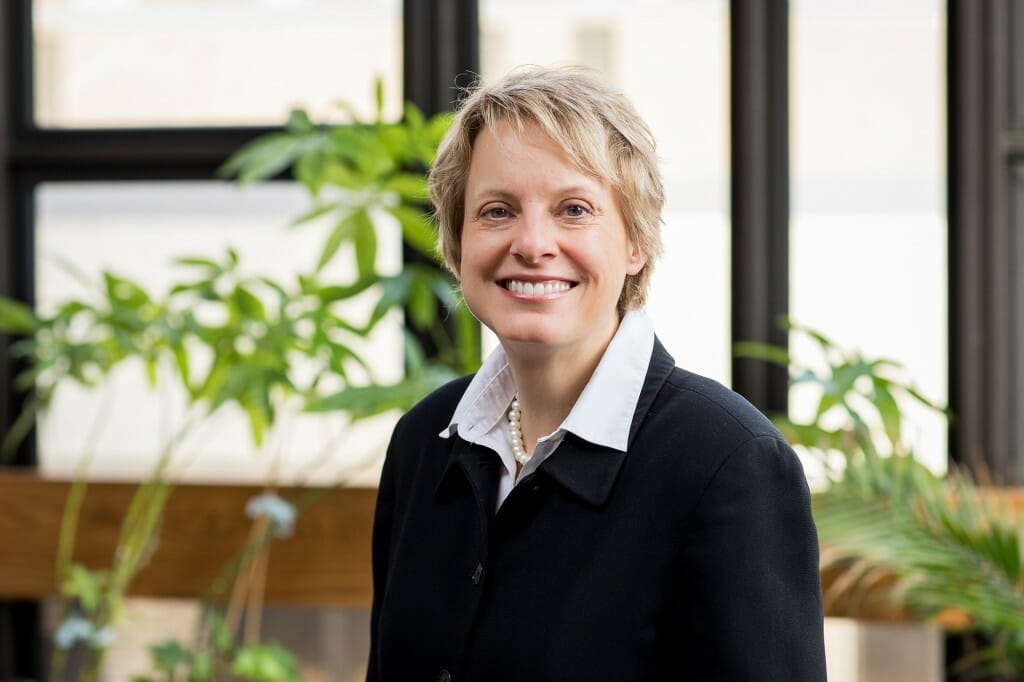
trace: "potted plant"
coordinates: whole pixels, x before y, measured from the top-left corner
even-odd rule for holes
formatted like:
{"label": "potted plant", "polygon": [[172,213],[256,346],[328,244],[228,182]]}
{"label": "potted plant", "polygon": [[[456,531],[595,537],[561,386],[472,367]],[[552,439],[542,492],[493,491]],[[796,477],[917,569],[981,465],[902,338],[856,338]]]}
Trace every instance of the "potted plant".
{"label": "potted plant", "polygon": [[[149,476],[137,488],[108,567],[87,567],[74,559],[77,520],[88,485],[86,476],[94,442],[86,443],[79,470],[64,506],[57,562],[64,613],[54,638],[51,679],[97,679],[130,585],[151,556],[159,539],[162,511],[177,482],[174,466],[186,436],[228,405],[245,412],[252,441],[260,447],[279,422],[296,413],[339,411],[354,420],[409,407],[426,393],[459,374],[474,371],[479,362],[479,329],[436,259],[434,229],[427,215],[425,171],[450,120],[445,115],[427,119],[410,104],[401,123],[381,120],[381,88],[378,83],[376,120],[329,126],[315,126],[303,111],[293,111],[284,130],[253,141],[225,163],[221,173],[244,183],[270,178],[288,169],[308,189],[313,205],[294,225],[333,221],[312,268],[287,280],[247,273],[236,252],[178,258],[178,280],[159,294],[113,272],[104,272],[94,295],[65,301],[51,314],[41,314],[16,300],[0,299],[0,330],[19,337],[10,348],[23,368],[14,386],[25,394],[24,409],[2,440],[7,454],[24,438],[64,385],[100,386],[121,365],[136,362],[155,391],[174,385],[187,396],[187,417],[164,445]],[[261,583],[272,538],[287,534],[304,507],[314,502],[315,494],[284,500],[271,485],[246,510],[254,520],[250,540],[224,572],[223,587],[210,589],[191,641],[166,641],[151,647],[154,673],[138,679],[211,680],[227,674],[240,680],[298,680],[296,660],[283,647],[258,642]],[[398,382],[380,383],[357,347],[395,310],[405,315],[405,376]],[[406,248],[420,255],[395,274],[384,274],[377,267],[377,230],[385,219],[399,223]],[[350,277],[342,282],[327,278],[325,267],[350,253]],[[357,317],[343,304],[356,299],[369,302],[367,316]]]}
{"label": "potted plant", "polygon": [[818,368],[801,365],[785,349],[752,343],[739,344],[735,351],[788,367],[792,385],[811,385],[817,388],[817,401],[810,420],[797,421],[784,414],[773,419],[788,440],[816,458],[826,473],[826,486],[811,497],[821,542],[826,613],[841,616],[908,620],[933,624],[951,633],[969,633],[982,643],[951,664],[950,673],[962,679],[1021,679],[1024,667],[1024,517],[999,491],[980,487],[959,471],[937,476],[917,461],[904,437],[902,403],[916,402],[941,411],[912,386],[898,363],[847,350],[819,332],[788,323],[791,333],[811,339],[822,357]]}

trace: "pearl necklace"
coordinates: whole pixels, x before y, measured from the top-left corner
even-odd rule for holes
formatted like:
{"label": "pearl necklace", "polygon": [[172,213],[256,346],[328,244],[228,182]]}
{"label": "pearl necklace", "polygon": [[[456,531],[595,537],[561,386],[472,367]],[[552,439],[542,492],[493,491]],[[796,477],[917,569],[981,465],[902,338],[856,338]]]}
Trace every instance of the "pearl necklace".
{"label": "pearl necklace", "polygon": [[513,455],[515,459],[519,464],[524,465],[528,462],[532,455],[530,452],[526,452],[521,430],[521,410],[517,395],[514,396],[508,412],[509,433]]}

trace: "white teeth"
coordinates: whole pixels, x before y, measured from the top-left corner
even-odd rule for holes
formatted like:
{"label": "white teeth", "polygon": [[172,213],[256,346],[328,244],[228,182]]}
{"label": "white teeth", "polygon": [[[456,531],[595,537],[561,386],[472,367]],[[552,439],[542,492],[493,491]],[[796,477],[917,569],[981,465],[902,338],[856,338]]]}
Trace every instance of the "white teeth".
{"label": "white teeth", "polygon": [[506,289],[513,293],[530,296],[535,296],[549,295],[568,291],[571,287],[569,283],[562,281],[558,281],[540,282],[534,283],[515,280],[507,280],[505,284]]}

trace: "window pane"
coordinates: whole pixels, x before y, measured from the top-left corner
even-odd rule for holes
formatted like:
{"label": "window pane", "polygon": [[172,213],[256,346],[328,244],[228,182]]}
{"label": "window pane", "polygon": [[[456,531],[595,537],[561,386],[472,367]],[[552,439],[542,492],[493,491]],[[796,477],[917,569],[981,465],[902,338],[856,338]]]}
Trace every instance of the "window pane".
{"label": "window pane", "polygon": [[518,64],[582,64],[597,70],[626,93],[652,129],[657,140],[667,192],[664,229],[665,257],[655,270],[648,308],[660,337],[680,365],[723,381],[729,378],[729,320],[728,151],[727,66],[728,4],[723,0],[655,0],[633,4],[571,0],[548,1],[481,0],[481,60],[484,80],[494,80]]}
{"label": "window pane", "polygon": [[378,77],[384,78],[388,116],[397,117],[401,110],[401,6],[399,0],[263,0],[210,0],[185,2],[164,0],[33,0],[36,123],[44,127],[128,127],[277,124],[283,121],[292,107],[306,107],[318,120],[337,113],[331,103],[341,98],[354,104],[364,116],[373,113],[373,81]]}
{"label": "window pane", "polygon": [[[947,389],[947,299],[945,185],[945,9],[941,0],[841,3],[824,0],[796,0],[792,3],[791,110],[793,213],[791,228],[791,309],[795,321],[819,329],[844,346],[860,348],[865,354],[898,359],[927,396],[944,403]],[[907,411],[916,428],[904,434],[910,442],[918,444],[919,458],[936,471],[945,470],[947,455],[945,420],[908,404]],[[794,416],[806,419],[810,396],[798,394],[792,406]],[[795,344],[796,358],[809,364],[814,357],[810,348]]]}
{"label": "window pane", "polygon": [[[42,185],[37,192],[36,279],[38,308],[47,313],[69,298],[86,298],[102,281],[100,271],[109,270],[140,283],[155,295],[162,294],[174,282],[186,281],[191,272],[172,264],[173,258],[198,255],[221,260],[230,245],[238,251],[242,272],[286,282],[315,265],[328,222],[286,230],[289,221],[309,209],[304,189],[283,182],[244,189],[216,182],[182,182],[178,183],[55,183]],[[385,445],[395,418],[392,414],[349,427],[336,415],[279,416],[280,424],[259,453],[251,443],[248,423],[240,410],[226,406],[182,443],[174,471],[183,470],[185,480],[263,481],[273,471],[280,479],[324,483],[355,477],[355,481],[375,485]],[[164,444],[183,421],[185,395],[175,379],[150,390],[141,363],[127,363],[113,372],[111,380],[91,391],[70,384],[58,391],[51,410],[41,419],[39,434],[40,470],[49,475],[71,474],[88,448],[93,429],[100,428],[90,474],[97,477],[138,478],[149,473]],[[363,346],[352,345],[369,363],[379,381],[399,380],[403,371],[401,320],[387,319]],[[381,271],[396,272],[400,266],[400,233],[397,226],[381,222],[377,263]],[[329,267],[339,281],[353,279],[345,270],[351,259],[342,252]],[[352,315],[364,321],[372,302],[353,300]]]}

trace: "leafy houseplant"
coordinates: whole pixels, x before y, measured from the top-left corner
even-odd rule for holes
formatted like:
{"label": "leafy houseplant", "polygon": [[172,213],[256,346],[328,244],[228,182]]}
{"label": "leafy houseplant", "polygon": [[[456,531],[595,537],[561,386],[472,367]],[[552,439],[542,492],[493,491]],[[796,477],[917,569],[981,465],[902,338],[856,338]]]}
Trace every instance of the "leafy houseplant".
{"label": "leafy houseplant", "polygon": [[948,630],[978,632],[988,645],[953,666],[969,680],[989,675],[1020,675],[1024,670],[1024,518],[960,474],[937,476],[913,458],[913,448],[904,441],[900,397],[938,410],[902,377],[902,368],[893,361],[865,358],[858,352],[845,350],[817,331],[790,325],[791,332],[812,339],[825,361],[823,371],[799,365],[784,349],[758,344],[739,344],[735,351],[789,367],[792,384],[810,384],[818,388],[818,400],[812,420],[799,423],[782,414],[773,419],[790,441],[817,455],[828,473],[828,488],[812,496],[813,509],[822,545],[822,571],[832,578],[825,595],[827,612],[857,616],[859,607],[877,610],[879,601],[888,601],[888,610],[942,625]]}
{"label": "leafy houseplant", "polygon": [[[65,505],[56,562],[66,613],[56,635],[50,679],[96,679],[129,585],[154,552],[164,505],[174,487],[182,440],[228,404],[244,411],[256,446],[288,416],[303,412],[341,411],[354,420],[410,406],[430,390],[459,374],[475,370],[479,362],[479,328],[458,298],[434,254],[435,231],[426,215],[425,173],[449,120],[445,115],[427,119],[410,104],[399,124],[381,121],[381,89],[378,84],[376,121],[316,127],[302,111],[293,112],[285,129],[252,142],[227,161],[221,172],[244,183],[273,177],[287,168],[309,190],[314,206],[294,224],[331,219],[334,224],[309,270],[287,281],[246,273],[237,253],[177,259],[180,279],[159,295],[124,277],[106,271],[92,296],[63,302],[52,314],[41,314],[19,302],[0,298],[0,330],[20,337],[10,348],[25,369],[15,379],[15,389],[25,393],[24,409],[3,439],[8,454],[28,434],[37,415],[47,410],[59,388],[73,383],[95,388],[105,383],[115,367],[138,362],[154,389],[176,385],[184,389],[189,409],[130,504],[110,567],[98,570],[73,561],[78,516],[87,488],[85,476],[102,424],[84,446],[80,469]],[[225,572],[234,582],[230,596],[211,590],[192,643],[166,642],[151,648],[156,676],[139,679],[213,680],[228,674],[248,680],[298,680],[295,660],[280,647],[258,643],[258,620],[264,571],[272,538],[287,533],[298,512],[315,499],[283,500],[272,489],[249,505],[254,524],[249,543]],[[380,384],[358,348],[394,310],[405,314],[405,377],[396,383]],[[405,246],[422,255],[396,274],[383,274],[377,267],[377,229],[387,219],[399,224]],[[350,279],[329,281],[324,267],[351,253]],[[367,316],[356,318],[343,304],[357,299],[370,303]],[[213,606],[228,600],[224,616]],[[237,641],[244,624],[245,642]]]}

